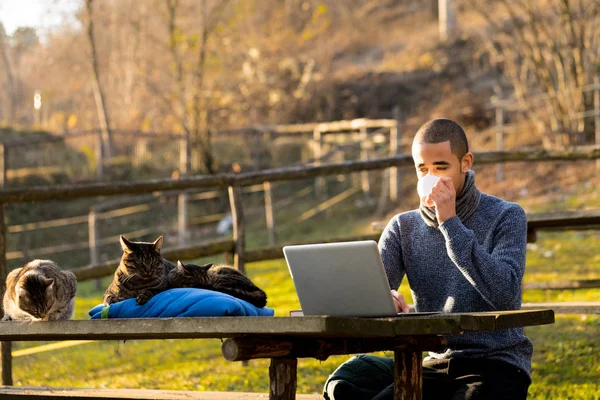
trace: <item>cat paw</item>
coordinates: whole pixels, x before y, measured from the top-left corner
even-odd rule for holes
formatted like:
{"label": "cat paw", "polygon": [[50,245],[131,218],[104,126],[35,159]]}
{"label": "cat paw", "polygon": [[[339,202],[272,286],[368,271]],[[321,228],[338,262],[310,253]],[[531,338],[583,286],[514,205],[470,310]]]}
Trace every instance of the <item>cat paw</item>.
{"label": "cat paw", "polygon": [[153,294],[149,292],[145,292],[136,297],[136,304],[139,305],[143,305],[147,303],[153,295]]}
{"label": "cat paw", "polygon": [[9,316],[4,316],[2,319],[2,321],[12,321],[12,318]]}

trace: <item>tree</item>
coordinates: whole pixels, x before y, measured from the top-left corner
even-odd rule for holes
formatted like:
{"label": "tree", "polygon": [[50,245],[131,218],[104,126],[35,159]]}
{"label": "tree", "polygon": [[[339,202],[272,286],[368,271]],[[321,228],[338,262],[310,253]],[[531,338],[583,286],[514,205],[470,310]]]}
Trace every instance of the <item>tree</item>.
{"label": "tree", "polygon": [[85,0],[85,5],[87,14],[86,29],[88,40],[90,47],[90,60],[92,68],[92,77],[91,81],[93,90],[97,113],[102,135],[102,147],[104,152],[104,156],[111,157],[112,147],[112,142],[110,128],[109,114],[107,108],[106,98],[100,78],[98,62],[98,58],[94,33],[94,25],[93,0]]}
{"label": "tree", "polygon": [[2,64],[4,68],[8,86],[9,98],[9,103],[8,122],[14,123],[16,119],[17,105],[17,89],[16,80],[12,71],[12,67],[10,57],[10,48],[3,24],[0,21],[0,51],[2,58]]}
{"label": "tree", "polygon": [[486,48],[493,66],[499,68],[512,88],[520,106],[537,126],[545,147],[572,145],[589,143],[593,134],[593,120],[580,118],[581,112],[592,107],[592,92],[583,91],[585,85],[592,82],[593,76],[598,73],[600,62],[600,3],[596,0],[552,0],[542,3],[529,0],[500,0],[500,5],[508,19],[499,22],[498,13],[491,10],[492,5],[485,1],[471,0],[471,4],[488,23],[491,29],[481,37],[481,44]]}
{"label": "tree", "polygon": [[[207,0],[201,0],[200,4],[201,24],[199,37],[193,34],[184,34],[177,19],[180,4],[180,0],[166,0],[168,33],[168,45],[175,68],[175,81],[176,113],[188,142],[192,141],[199,148],[199,152],[205,172],[211,174],[215,172],[214,157],[212,153],[211,138],[211,130],[207,122],[206,98],[203,94],[206,69],[207,44],[210,36],[214,31],[227,5],[228,1],[221,0],[208,11]],[[186,157],[186,172],[190,171],[191,155],[188,148],[188,153]],[[196,61],[188,62],[192,66],[191,70],[185,67],[186,61],[191,56],[195,55]],[[188,86],[185,81],[190,82]]]}

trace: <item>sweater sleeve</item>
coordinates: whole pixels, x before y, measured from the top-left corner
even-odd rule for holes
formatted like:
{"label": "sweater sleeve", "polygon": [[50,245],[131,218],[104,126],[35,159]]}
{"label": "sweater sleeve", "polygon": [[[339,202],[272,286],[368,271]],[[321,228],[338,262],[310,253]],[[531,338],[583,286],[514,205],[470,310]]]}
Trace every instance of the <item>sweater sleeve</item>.
{"label": "sweater sleeve", "polygon": [[379,249],[390,286],[390,288],[395,290],[399,288],[405,274],[405,270],[402,260],[402,253],[401,248],[399,220],[398,216],[395,216],[389,221],[380,238],[378,244]]}
{"label": "sweater sleeve", "polygon": [[490,253],[478,243],[473,231],[465,227],[457,216],[452,217],[440,225],[440,230],[445,238],[447,251],[450,258],[466,279],[488,304],[497,310],[509,309],[514,308],[514,302],[521,292],[521,283],[525,268],[527,223],[526,214],[520,206],[513,204],[504,211],[497,221],[493,234],[493,249]]}

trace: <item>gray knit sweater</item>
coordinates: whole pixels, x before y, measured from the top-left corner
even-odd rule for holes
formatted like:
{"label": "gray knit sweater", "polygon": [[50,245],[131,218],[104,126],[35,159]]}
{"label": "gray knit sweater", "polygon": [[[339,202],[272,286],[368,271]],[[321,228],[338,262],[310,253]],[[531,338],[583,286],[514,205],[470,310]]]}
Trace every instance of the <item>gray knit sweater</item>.
{"label": "gray knit sweater", "polygon": [[[426,225],[418,210],[401,213],[391,219],[380,238],[379,247],[391,289],[397,289],[406,274],[417,311],[468,312],[480,312],[521,309],[521,284],[525,266],[527,217],[520,206],[482,193],[477,210],[463,222],[456,215],[440,225],[438,229]],[[449,349],[443,353],[429,353],[432,358],[484,358],[507,361],[530,374],[533,343],[525,336],[522,327],[485,332],[467,332],[461,335],[447,335]]]}

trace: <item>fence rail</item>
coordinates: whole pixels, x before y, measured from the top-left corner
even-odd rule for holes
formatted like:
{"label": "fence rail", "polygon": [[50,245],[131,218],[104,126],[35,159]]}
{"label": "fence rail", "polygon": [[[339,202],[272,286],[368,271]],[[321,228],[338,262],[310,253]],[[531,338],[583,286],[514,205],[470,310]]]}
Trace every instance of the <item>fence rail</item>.
{"label": "fence rail", "polygon": [[[286,167],[269,170],[236,174],[230,173],[222,173],[209,176],[202,175],[182,177],[178,179],[167,178],[133,182],[116,182],[45,186],[35,186],[27,188],[7,188],[0,191],[0,203],[13,203],[35,201],[63,200],[87,197],[150,193],[166,191],[179,191],[190,189],[225,188],[231,186],[246,186],[268,182],[296,180],[364,171],[386,169],[386,168],[412,165],[413,161],[410,154],[362,161],[350,161],[309,166]],[[553,150],[537,149],[517,151],[504,151],[474,152],[477,164],[487,164],[505,162],[558,161],[592,160],[600,159],[600,146],[587,146],[563,150]]]}

